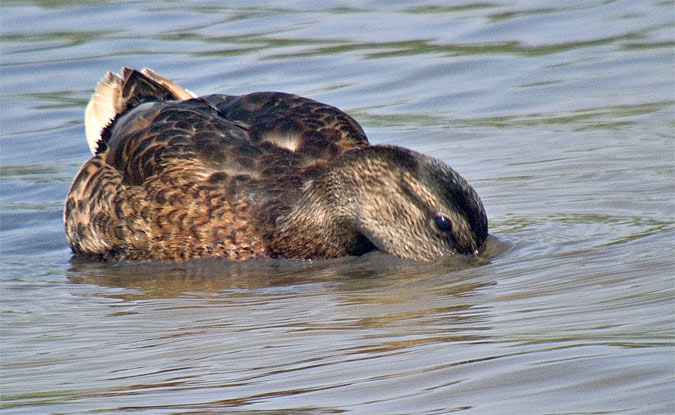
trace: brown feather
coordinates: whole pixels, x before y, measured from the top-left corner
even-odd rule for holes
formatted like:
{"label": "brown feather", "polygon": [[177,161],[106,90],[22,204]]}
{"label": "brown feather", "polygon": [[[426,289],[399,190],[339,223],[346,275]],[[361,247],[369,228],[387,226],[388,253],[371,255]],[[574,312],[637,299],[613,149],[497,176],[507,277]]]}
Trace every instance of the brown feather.
{"label": "brown feather", "polygon": [[[91,147],[95,138],[95,156],[80,169],[69,190],[64,213],[67,240],[75,253],[103,259],[183,259],[213,257],[240,260],[262,257],[320,258],[362,253],[377,248],[409,259],[430,259],[454,250],[473,253],[487,237],[487,221],[481,202],[471,187],[449,167],[424,155],[395,147],[371,146],[358,123],[339,109],[303,97],[275,92],[260,92],[242,96],[212,95],[199,98],[149,69],[139,71],[123,68],[121,75],[106,73],[86,110],[87,139]],[[440,234],[429,227],[429,216],[442,212],[454,219],[456,234]],[[379,216],[380,211],[401,217],[399,225]]]}

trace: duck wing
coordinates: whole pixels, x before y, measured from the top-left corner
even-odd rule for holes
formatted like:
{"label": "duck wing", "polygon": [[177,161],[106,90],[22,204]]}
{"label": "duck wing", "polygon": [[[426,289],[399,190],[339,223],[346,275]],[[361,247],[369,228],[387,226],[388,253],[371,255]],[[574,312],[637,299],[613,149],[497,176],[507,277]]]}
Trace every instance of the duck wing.
{"label": "duck wing", "polygon": [[122,90],[127,98],[119,107],[126,109],[103,132],[99,151],[105,151],[107,162],[122,173],[124,183],[138,185],[167,168],[186,168],[197,165],[208,172],[210,181],[222,184],[234,199],[244,192],[269,199],[283,194],[287,203],[291,204],[296,200],[305,184],[322,172],[333,159],[352,149],[369,145],[364,131],[353,118],[336,108],[310,99],[278,92],[260,92],[241,96],[223,95],[212,95],[184,100],[176,100],[176,94],[134,70],[125,77]]}
{"label": "duck wing", "polygon": [[213,95],[201,98],[216,109],[222,118],[244,130],[250,145],[259,151],[257,173],[267,197],[275,197],[285,193],[287,202],[293,202],[302,187],[309,181],[325,170],[326,166],[338,156],[357,147],[364,147],[369,145],[366,135],[358,123],[351,117],[337,108],[300,96],[278,92],[258,92],[241,96],[221,95]]}
{"label": "duck wing", "polygon": [[337,108],[306,98],[295,95],[278,92],[257,92],[241,96],[213,95],[203,98],[217,109],[222,117],[247,129],[251,142],[258,145],[274,145],[316,159],[330,160],[336,156],[354,148],[368,145],[368,140],[361,126],[351,117]]}

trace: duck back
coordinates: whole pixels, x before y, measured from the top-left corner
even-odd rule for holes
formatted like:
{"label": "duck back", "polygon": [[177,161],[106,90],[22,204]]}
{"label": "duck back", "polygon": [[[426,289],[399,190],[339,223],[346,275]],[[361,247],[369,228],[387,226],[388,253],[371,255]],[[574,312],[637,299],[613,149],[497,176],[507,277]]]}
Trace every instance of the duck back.
{"label": "duck back", "polygon": [[242,96],[216,95],[197,97],[151,71],[137,71],[124,68],[121,75],[105,75],[87,110],[87,139],[96,154],[80,170],[69,190],[64,215],[68,240],[75,253],[107,259],[183,259],[203,257],[220,257],[237,260],[268,256],[269,237],[277,217],[287,212],[298,199],[306,185],[324,172],[331,161],[354,148],[368,146],[367,138],[358,123],[339,109],[309,99],[278,92],[261,92]]}

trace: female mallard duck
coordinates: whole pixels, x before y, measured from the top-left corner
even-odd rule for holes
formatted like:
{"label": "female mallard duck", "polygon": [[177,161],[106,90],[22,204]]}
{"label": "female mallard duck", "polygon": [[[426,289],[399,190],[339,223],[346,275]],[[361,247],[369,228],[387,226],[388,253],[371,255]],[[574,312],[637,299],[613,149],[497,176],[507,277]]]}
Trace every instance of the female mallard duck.
{"label": "female mallard duck", "polygon": [[410,260],[429,260],[452,253],[475,254],[488,237],[487,219],[482,203],[473,188],[451,168],[428,156],[399,147],[384,145],[370,145],[360,125],[341,110],[309,99],[278,92],[260,92],[241,96],[213,95],[198,97],[149,69],[139,71],[123,68],[120,76],[109,72],[97,87],[85,113],[86,137],[94,156],[82,166],[69,189],[64,214],[68,242],[74,253],[104,259],[182,259],[216,257],[237,260],[265,257],[312,259],[357,255],[376,249]]}

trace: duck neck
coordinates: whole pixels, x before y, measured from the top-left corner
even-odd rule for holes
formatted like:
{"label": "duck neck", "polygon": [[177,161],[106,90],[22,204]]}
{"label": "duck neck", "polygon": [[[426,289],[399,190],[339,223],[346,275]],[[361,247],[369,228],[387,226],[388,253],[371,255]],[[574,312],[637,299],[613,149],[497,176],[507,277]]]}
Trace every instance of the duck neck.
{"label": "duck neck", "polygon": [[359,255],[373,249],[373,245],[358,231],[354,218],[353,210],[353,199],[344,192],[340,183],[333,180],[330,175],[314,182],[304,191],[302,196],[286,215],[282,215],[277,219],[273,238],[271,238],[270,245],[273,256],[302,259],[314,259],[338,257],[348,255]]}

